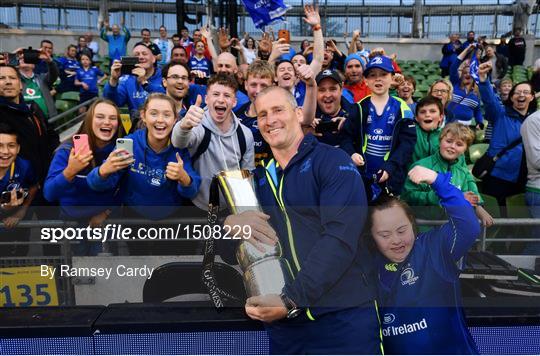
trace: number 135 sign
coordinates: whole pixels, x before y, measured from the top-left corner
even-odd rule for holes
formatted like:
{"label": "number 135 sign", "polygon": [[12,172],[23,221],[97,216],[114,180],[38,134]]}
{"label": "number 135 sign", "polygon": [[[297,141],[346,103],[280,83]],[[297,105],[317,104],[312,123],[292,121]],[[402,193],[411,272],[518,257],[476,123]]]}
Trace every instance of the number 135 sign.
{"label": "number 135 sign", "polygon": [[40,265],[31,267],[0,268],[0,307],[18,307],[41,306],[58,306],[58,301],[56,283],[55,279],[50,279],[41,275]]}

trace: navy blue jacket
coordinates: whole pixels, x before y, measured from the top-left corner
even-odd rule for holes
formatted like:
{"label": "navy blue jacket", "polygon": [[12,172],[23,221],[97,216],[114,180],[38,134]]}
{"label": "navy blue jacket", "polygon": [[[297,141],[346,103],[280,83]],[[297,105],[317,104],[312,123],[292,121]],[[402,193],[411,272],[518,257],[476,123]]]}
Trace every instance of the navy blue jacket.
{"label": "navy blue jacket", "polygon": [[[520,130],[522,124],[526,117],[521,115],[511,107],[502,104],[493,91],[491,83],[487,80],[479,84],[479,89],[481,97],[487,116],[491,119],[490,123],[493,127],[490,143],[487,154],[493,157],[512,142],[521,137]],[[517,182],[519,176],[523,153],[523,145],[520,144],[508,151],[497,160],[493,169],[490,174],[491,176],[511,182]]]}
{"label": "navy blue jacket", "polygon": [[[256,188],[260,204],[271,217],[270,223],[276,230],[284,250],[284,254],[295,276],[294,282],[284,287],[284,292],[301,307],[310,307],[311,315],[315,318],[322,313],[361,305],[376,298],[376,283],[373,278],[374,266],[371,256],[360,241],[367,210],[367,203],[362,180],[358,171],[348,156],[341,150],[318,142],[314,136],[308,134],[301,143],[297,153],[283,170],[276,166],[275,161],[265,162],[265,166],[258,166],[255,171]],[[272,185],[276,188],[277,197],[273,193]],[[283,210],[278,202],[278,198],[283,204]],[[288,233],[288,223],[292,234]]]}
{"label": "navy blue jacket", "polygon": [[[390,97],[400,101],[401,105],[401,112],[397,115],[392,138],[390,153],[382,169],[388,172],[389,178],[387,185],[391,192],[395,194],[399,194],[404,184],[408,168],[411,162],[415,144],[416,144],[416,123],[413,117],[407,117],[410,110],[408,106],[403,100],[394,97]],[[343,137],[341,141],[341,148],[350,155],[354,153],[358,153],[364,156],[363,149],[368,121],[369,111],[370,95],[358,103],[360,109],[358,116],[349,117],[345,122],[343,130]]]}
{"label": "navy blue jacket", "polygon": [[[115,188],[110,189],[99,192],[92,190],[87,183],[86,176],[90,169],[81,171],[71,182],[67,181],[62,171],[67,167],[72,144],[65,144],[58,148],[51,163],[47,177],[44,186],[44,195],[47,200],[51,202],[58,202],[61,207],[63,215],[75,218],[89,218],[111,207],[119,205],[119,198]],[[111,143],[100,150],[94,150],[93,154],[96,165],[100,166],[114,148],[114,143]]]}
{"label": "navy blue jacket", "polygon": [[[142,129],[125,137],[133,139],[134,155],[134,163],[126,169],[115,173],[103,180],[98,173],[99,167],[94,168],[87,177],[88,184],[93,190],[100,191],[110,190],[119,187],[122,202],[144,217],[154,220],[165,219],[175,212],[182,204],[183,198],[191,199],[195,197],[198,192],[201,180],[199,175],[192,169],[189,153],[186,149],[178,149],[170,145],[161,152],[157,153],[147,145],[147,129]],[[184,168],[192,180],[190,186],[184,187],[177,182],[167,179],[165,175],[167,164],[171,162],[177,162],[176,155],[178,151],[184,163]]]}
{"label": "navy blue jacket", "polygon": [[409,255],[402,263],[392,263],[380,254],[378,265],[382,306],[382,327],[385,351],[389,354],[478,354],[477,348],[468,330],[462,308],[457,261],[465,255],[480,233],[480,225],[472,207],[464,198],[463,193],[450,183],[451,173],[439,173],[432,187],[441,200],[441,204],[446,210],[450,221],[441,227],[419,234]]}

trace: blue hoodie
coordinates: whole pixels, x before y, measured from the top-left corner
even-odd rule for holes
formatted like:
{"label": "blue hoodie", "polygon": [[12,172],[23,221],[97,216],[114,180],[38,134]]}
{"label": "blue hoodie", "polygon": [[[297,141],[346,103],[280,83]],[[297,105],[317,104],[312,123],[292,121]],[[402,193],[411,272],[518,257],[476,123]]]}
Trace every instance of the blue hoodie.
{"label": "blue hoodie", "polygon": [[[521,137],[520,130],[522,124],[526,117],[520,114],[510,106],[503,105],[494,93],[490,82],[487,80],[479,84],[480,95],[486,112],[486,116],[491,118],[490,124],[493,124],[492,136],[487,154],[493,157],[509,144]],[[520,172],[520,168],[523,152],[523,144],[520,144],[508,151],[497,160],[490,175],[497,178],[511,182],[517,182]]]}
{"label": "blue hoodie", "polygon": [[135,75],[124,75],[120,77],[117,86],[113,88],[108,81],[104,88],[103,95],[104,97],[113,101],[117,106],[121,107],[127,105],[130,112],[138,110],[142,106],[149,94],[154,92],[165,93],[165,90],[162,84],[162,80],[161,69],[155,67],[155,72],[148,80],[148,85],[143,86],[138,83]]}
{"label": "blue hoodie", "polygon": [[346,153],[339,149],[320,143],[313,135],[307,135],[301,143],[296,154],[284,170],[276,166],[275,161],[265,162],[255,170],[257,194],[261,205],[271,217],[270,223],[276,230],[283,248],[283,254],[296,278],[284,288],[285,294],[302,307],[309,307],[310,315],[316,319],[324,313],[358,306],[376,299],[376,281],[371,279],[374,266],[372,259],[360,240],[367,211],[367,203],[364,188],[360,174]]}
{"label": "blue hoodie", "polygon": [[441,200],[441,205],[446,209],[450,221],[442,226],[418,235],[407,258],[402,263],[393,263],[380,254],[378,261],[380,295],[382,303],[381,314],[383,323],[382,328],[385,352],[389,354],[479,354],[475,344],[468,330],[461,304],[458,261],[465,255],[480,233],[480,225],[472,207],[464,198],[463,193],[451,184],[451,173],[439,173],[432,187]]}
{"label": "blue hoodie", "polygon": [[[91,169],[86,169],[82,171],[74,178],[72,182],[67,181],[62,171],[67,167],[72,144],[65,144],[58,148],[50,165],[48,174],[44,184],[44,195],[47,200],[51,202],[59,202],[63,215],[77,219],[80,218],[89,218],[109,208],[120,204],[119,196],[114,188],[97,193],[88,186],[86,175]],[[114,143],[111,143],[101,149],[97,149],[93,152],[95,161],[98,166],[103,162],[114,149]]]}
{"label": "blue hoodie", "polygon": [[446,124],[457,121],[468,121],[474,118],[477,125],[483,123],[483,118],[481,110],[480,100],[473,90],[467,93],[464,89],[461,88],[461,81],[458,70],[462,62],[459,58],[456,57],[450,67],[450,79],[453,86],[453,95],[446,109]]}
{"label": "blue hoodie", "polygon": [[[119,187],[121,199],[124,204],[130,207],[140,215],[153,220],[165,219],[174,213],[182,204],[183,198],[192,199],[197,195],[201,180],[199,175],[192,169],[189,153],[186,149],[178,149],[169,144],[161,153],[157,153],[147,145],[147,129],[142,129],[125,137],[133,139],[134,155],[134,163],[126,169],[115,173],[104,179],[99,176],[99,167],[94,168],[87,177],[88,184],[93,190],[100,191],[108,190]],[[176,153],[179,153],[184,163],[184,168],[193,181],[186,187],[166,178],[165,173],[168,162],[177,162]]]}

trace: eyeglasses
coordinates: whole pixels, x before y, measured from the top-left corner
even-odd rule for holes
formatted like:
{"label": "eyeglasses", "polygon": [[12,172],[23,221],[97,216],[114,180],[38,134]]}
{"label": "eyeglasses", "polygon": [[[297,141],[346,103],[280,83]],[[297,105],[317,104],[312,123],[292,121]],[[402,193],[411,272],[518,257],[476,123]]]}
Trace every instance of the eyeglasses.
{"label": "eyeglasses", "polygon": [[445,89],[434,89],[433,88],[432,93],[439,94],[445,94],[449,92],[449,90]]}
{"label": "eyeglasses", "polygon": [[189,81],[189,77],[187,76],[185,76],[171,75],[167,77],[167,79],[171,79],[175,81]]}
{"label": "eyeglasses", "polygon": [[524,95],[524,96],[532,94],[532,92],[530,91],[525,90],[523,91],[515,91],[514,94],[515,95],[519,96]]}

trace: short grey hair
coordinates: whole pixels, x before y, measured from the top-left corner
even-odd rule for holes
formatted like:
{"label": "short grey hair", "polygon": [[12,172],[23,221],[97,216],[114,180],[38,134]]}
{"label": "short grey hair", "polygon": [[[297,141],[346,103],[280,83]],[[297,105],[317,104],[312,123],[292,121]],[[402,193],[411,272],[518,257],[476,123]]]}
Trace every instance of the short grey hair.
{"label": "short grey hair", "polygon": [[286,99],[292,108],[295,109],[299,106],[298,105],[295,98],[291,92],[285,89],[275,85],[266,88],[261,91],[257,96],[254,103],[262,96],[269,94],[274,91],[280,91],[285,95]]}

